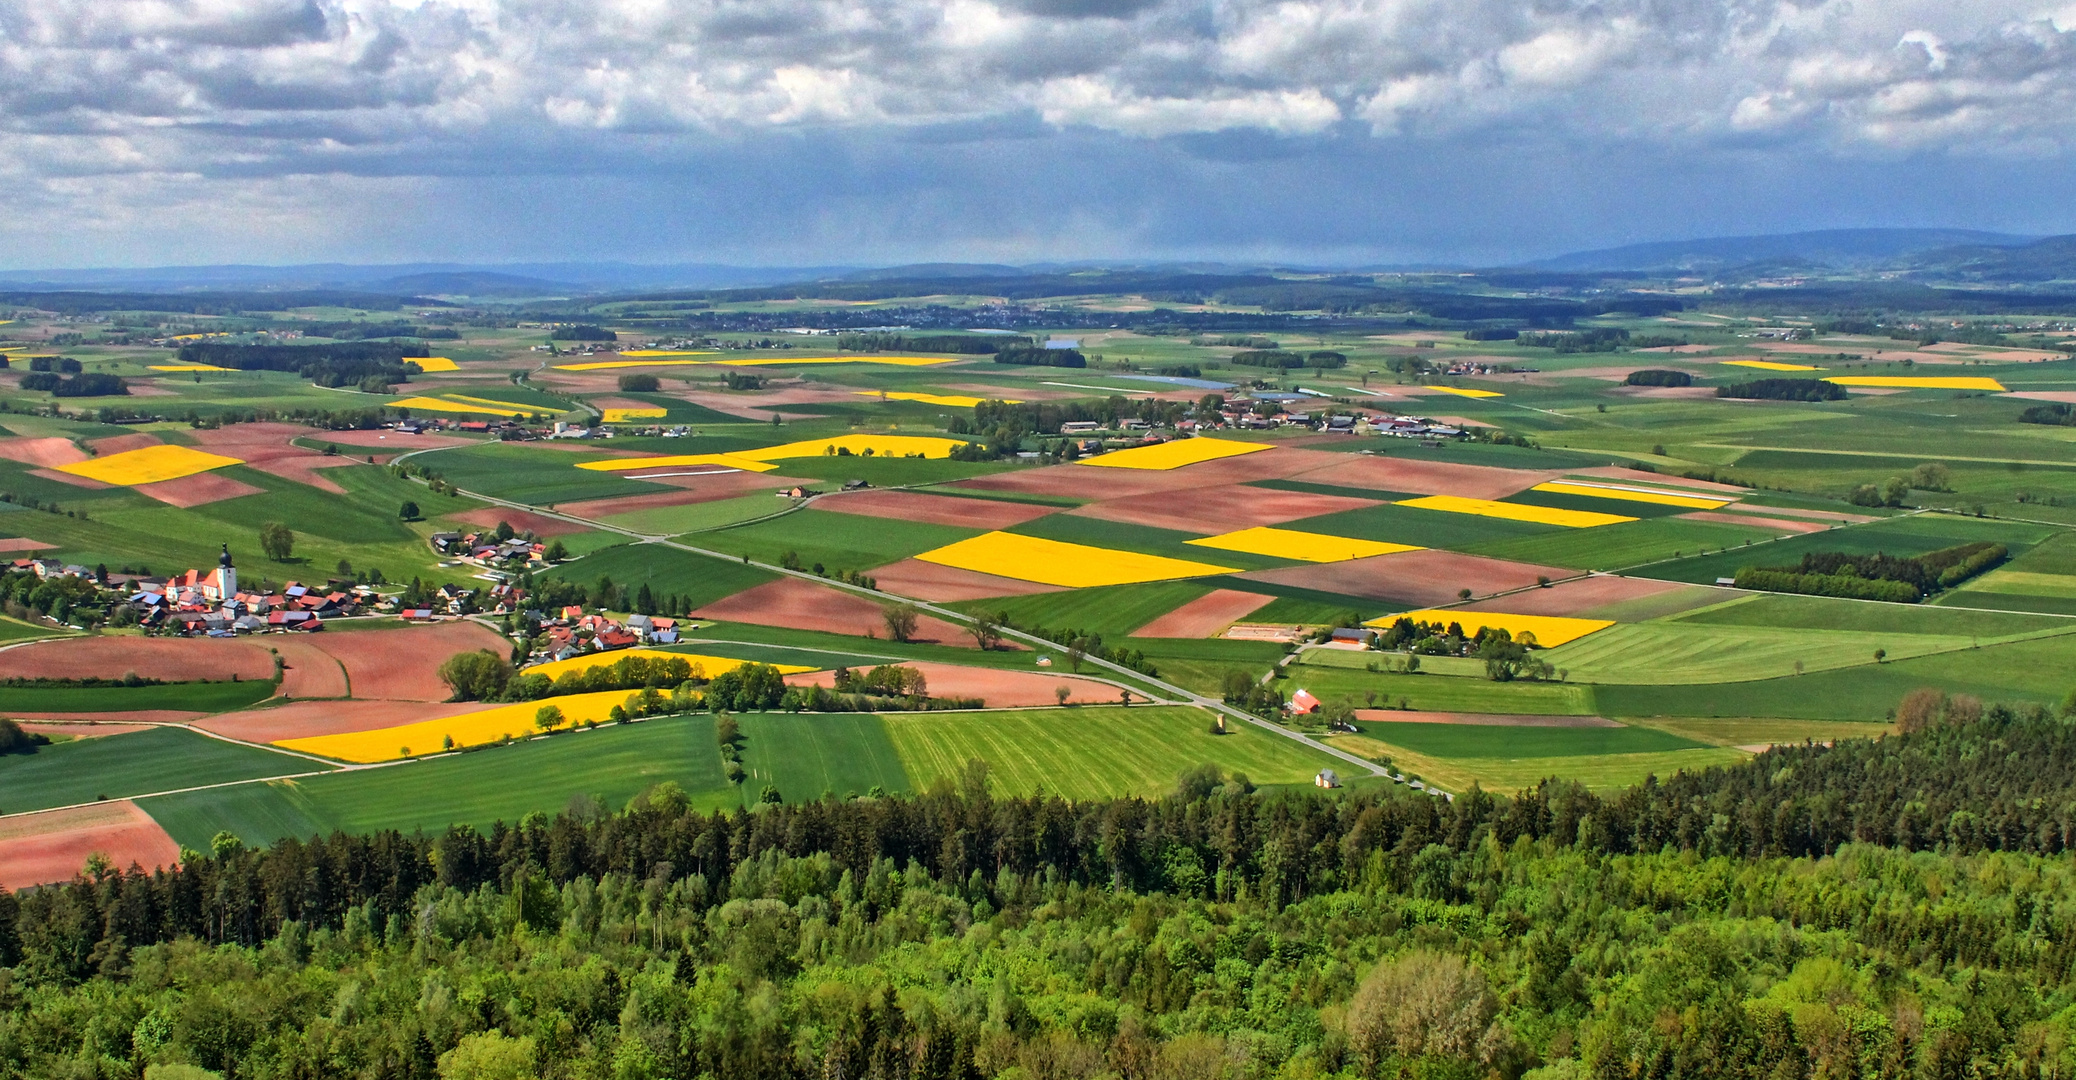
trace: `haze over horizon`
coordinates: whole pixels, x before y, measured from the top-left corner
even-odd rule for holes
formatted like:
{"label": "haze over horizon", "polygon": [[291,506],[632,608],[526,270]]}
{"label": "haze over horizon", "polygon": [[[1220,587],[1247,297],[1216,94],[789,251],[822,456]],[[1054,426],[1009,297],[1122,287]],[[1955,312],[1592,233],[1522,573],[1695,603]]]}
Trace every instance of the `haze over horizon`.
{"label": "haze over horizon", "polygon": [[1348,265],[1425,262],[1488,266],[1638,242],[1835,228],[1940,227],[2039,235],[2076,232],[2076,204],[2067,198],[2076,87],[2076,7],[1701,0],[1556,3],[1527,12],[1495,0],[1251,0],[1208,6],[1169,0],[881,0],[560,4],[542,0],[187,0],[111,5],[76,0],[0,1],[0,269],[314,263],[707,262],[759,266],[1155,259]]}

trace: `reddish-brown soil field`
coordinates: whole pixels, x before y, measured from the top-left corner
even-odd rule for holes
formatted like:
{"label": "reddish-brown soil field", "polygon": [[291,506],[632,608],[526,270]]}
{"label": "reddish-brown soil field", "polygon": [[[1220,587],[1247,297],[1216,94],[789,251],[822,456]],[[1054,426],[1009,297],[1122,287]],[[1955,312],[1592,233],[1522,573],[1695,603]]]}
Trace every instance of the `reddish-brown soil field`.
{"label": "reddish-brown soil field", "polygon": [[162,441],[157,435],[143,432],[133,433],[90,440],[89,444],[96,452],[98,456],[107,456],[155,445],[159,445]]}
{"label": "reddish-brown soil field", "polygon": [[292,444],[291,440],[301,436],[313,436],[320,439],[336,434],[295,424],[279,423],[252,423],[193,432],[197,443],[208,451],[239,458],[249,466],[263,472],[340,495],[345,490],[331,480],[320,475],[317,470],[363,463],[358,459],[346,454],[327,456]]}
{"label": "reddish-brown soil field", "polygon": [[1373,599],[1400,601],[1423,606],[1456,602],[1459,589],[1468,588],[1478,595],[1534,586],[1538,575],[1556,579],[1572,575],[1572,571],[1444,551],[1423,549],[1337,563],[1250,572],[1240,576],[1244,578]]}
{"label": "reddish-brown soil field", "polygon": [[29,471],[29,475],[90,490],[105,490],[113,486],[109,484],[53,469],[36,468]]}
{"label": "reddish-brown soil field", "polygon": [[1218,589],[1183,605],[1134,630],[1130,636],[1146,638],[1209,638],[1222,633],[1227,627],[1273,601],[1274,596],[1224,589]]}
{"label": "reddish-brown soil field", "polygon": [[[732,622],[861,636],[885,636],[884,608],[871,600],[830,587],[787,577],[745,590],[694,611],[696,617]],[[953,646],[977,647],[973,638],[953,624],[925,615],[919,619],[915,639]]]}
{"label": "reddish-brown soil field", "polygon": [[148,730],[150,725],[101,722],[23,721],[18,724],[24,731],[49,735],[62,735],[74,738],[93,738]]}
{"label": "reddish-brown soil field", "polygon": [[265,493],[264,489],[213,472],[196,474],[171,480],[135,486],[133,490],[175,507],[186,508],[245,496]]}
{"label": "reddish-brown soil field", "polygon": [[283,679],[277,695],[288,698],[344,698],[350,691],[346,674],[341,664],[305,633],[270,635],[265,639],[267,646],[278,651],[284,662]]}
{"label": "reddish-brown soil field", "polygon": [[451,716],[496,707],[481,703],[431,703],[396,701],[306,701],[209,717],[192,725],[234,739],[256,743],[373,730]]}
{"label": "reddish-brown soil field", "polygon": [[[1056,675],[925,662],[904,664],[922,671],[931,696],[981,698],[990,709],[1059,705],[1056,688],[1063,685],[1069,688],[1068,703],[1117,703],[1120,693],[1119,688],[1099,681],[1068,675]],[[786,681],[789,685],[834,687],[834,671],[825,671],[787,676]]]}
{"label": "reddish-brown soil field", "polygon": [[503,656],[509,652],[510,643],[489,629],[470,621],[454,621],[419,627],[339,632],[330,629],[308,639],[344,666],[354,698],[441,702],[451,696],[451,689],[438,677],[437,668],[449,657],[464,650],[487,649]]}
{"label": "reddish-brown soil field", "polygon": [[[778,474],[740,471],[726,471],[692,475],[676,476],[650,481],[674,489],[650,494],[615,497],[556,504],[554,508],[560,512],[590,519],[596,519],[642,510],[693,504],[753,494],[767,494],[795,486],[815,486],[818,481],[789,478]],[[774,500],[775,508],[784,506]]]}
{"label": "reddish-brown soil field", "polygon": [[1498,499],[1563,474],[1403,458],[1336,455],[1337,460],[1324,467],[1306,472],[1297,478],[1305,482],[1425,495],[1444,494],[1471,498]]}
{"label": "reddish-brown soil field", "polygon": [[1288,491],[1238,485],[1222,485],[1171,497],[1111,499],[1072,510],[1073,515],[1201,534],[1215,534],[1379,505],[1377,500]]}
{"label": "reddish-brown soil field", "polygon": [[90,854],[101,852],[118,868],[126,869],[134,864],[148,870],[173,865],[179,856],[178,844],[153,820],[131,801],[125,800],[0,820],[0,889],[14,890],[72,879],[80,871]]}
{"label": "reddish-brown soil field", "polygon": [[1745,514],[1703,511],[1678,515],[1682,519],[1747,526],[1771,530],[1785,534],[1800,534],[1826,531],[1830,526],[1824,522]]}
{"label": "reddish-brown soil field", "polygon": [[17,551],[35,551],[55,548],[59,545],[37,541],[32,539],[16,537],[0,539],[0,551],[12,552]]}
{"label": "reddish-brown soil field", "polygon": [[825,497],[814,501],[813,508],[853,514],[989,530],[1002,529],[1055,512],[1061,508],[991,499],[933,495],[916,492],[869,490]]}
{"label": "reddish-brown soil field", "polygon": [[2001,396],[2013,398],[2066,403],[2076,403],[2076,391],[2026,391],[2009,393]]}
{"label": "reddish-brown soil field", "polygon": [[925,562],[911,558],[870,571],[881,590],[932,602],[952,602],[996,597],[1064,591],[1061,587],[1023,581]]}
{"label": "reddish-brown soil field", "polygon": [[44,438],[10,437],[0,439],[0,458],[37,466],[50,466],[72,464],[86,460],[88,456],[68,439],[52,437]]}
{"label": "reddish-brown soil field", "polygon": [[532,512],[499,507],[487,507],[481,509],[445,515],[445,520],[482,528],[493,529],[501,522],[509,523],[517,532],[531,531],[538,537],[550,537],[586,531],[585,526],[559,518]]}
{"label": "reddish-brown soil field", "polygon": [[119,678],[130,672],[167,681],[240,678],[266,680],[273,676],[272,657],[264,648],[246,639],[107,637],[71,638],[25,644],[0,651],[0,678]]}
{"label": "reddish-brown soil field", "polygon": [[1583,728],[1621,726],[1613,721],[1595,716],[1531,715],[1432,712],[1413,710],[1357,709],[1354,716],[1363,721],[1447,724],[1481,726]]}
{"label": "reddish-brown soil field", "polygon": [[1533,589],[1464,605],[1465,610],[1494,611],[1528,615],[1569,616],[1594,608],[1690,588],[1680,583],[1601,575],[1554,583],[1550,588]]}

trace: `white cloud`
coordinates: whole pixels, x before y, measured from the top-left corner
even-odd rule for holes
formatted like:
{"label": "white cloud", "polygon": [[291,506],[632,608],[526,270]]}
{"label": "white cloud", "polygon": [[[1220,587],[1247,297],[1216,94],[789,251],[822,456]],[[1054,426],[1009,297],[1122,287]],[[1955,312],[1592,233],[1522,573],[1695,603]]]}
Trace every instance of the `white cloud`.
{"label": "white cloud", "polygon": [[[1091,131],[1143,142],[1251,131],[1272,140],[1324,139],[1353,153],[1396,140],[1555,138],[1574,146],[1738,147],[1793,140],[1795,151],[1848,160],[1906,151],[2069,156],[2076,144],[2076,7],[2048,15],[2014,0],[1539,0],[842,0],[0,0],[0,177],[0,213],[99,199],[160,184],[170,200],[197,198],[233,178],[486,175],[511,167],[568,173],[633,168],[766,140],[860,132],[887,140],[1070,136]],[[119,220],[116,208],[94,206],[83,216]]]}

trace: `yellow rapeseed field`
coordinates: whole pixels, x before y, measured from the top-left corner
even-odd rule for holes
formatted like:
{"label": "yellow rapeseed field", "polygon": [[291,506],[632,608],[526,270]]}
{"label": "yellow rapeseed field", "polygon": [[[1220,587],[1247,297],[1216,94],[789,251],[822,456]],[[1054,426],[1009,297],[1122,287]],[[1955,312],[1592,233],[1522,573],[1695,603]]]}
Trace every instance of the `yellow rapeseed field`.
{"label": "yellow rapeseed field", "polygon": [[869,450],[877,456],[906,457],[914,454],[929,458],[945,458],[968,441],[941,437],[868,434],[847,434],[827,439],[806,440],[757,449],[734,452],[733,456],[763,461],[820,456],[847,449],[860,456]]}
{"label": "yellow rapeseed field", "polygon": [[778,465],[729,454],[715,453],[711,454],[657,456],[653,457],[621,458],[580,462],[575,467],[591,471],[624,472],[648,469],[702,466],[711,466],[755,472],[766,472],[776,470]]}
{"label": "yellow rapeseed field", "polygon": [[1187,541],[1188,544],[1279,558],[1321,563],[1336,562],[1420,549],[1416,546],[1340,537],[1269,527],[1258,527]]}
{"label": "yellow rapeseed field", "polygon": [[243,464],[242,459],[209,453],[178,445],[162,444],[105,456],[74,464],[53,466],[59,471],[104,483],[128,486],[147,484],[176,479],[230,465]]}
{"label": "yellow rapeseed field", "polygon": [[418,366],[422,372],[450,372],[459,370],[457,364],[451,358],[439,357],[428,357],[418,358],[406,357],[404,362]]}
{"label": "yellow rapeseed field", "polygon": [[[854,391],[861,396],[882,397],[888,400],[909,401],[952,407],[972,407],[981,403],[984,399],[972,396],[956,395],[945,395],[915,392],[891,391]],[[1021,403],[1019,399],[1001,399],[1011,404]]]}
{"label": "yellow rapeseed field", "polygon": [[510,417],[525,417],[540,411],[517,408],[508,403],[484,404],[466,399],[452,400],[430,397],[418,396],[398,400],[388,403],[393,408],[443,412],[480,414]]}
{"label": "yellow rapeseed field", "polygon": [[661,418],[667,415],[668,409],[658,407],[654,408],[608,408],[603,410],[603,423],[620,423],[638,419],[650,419]]}
{"label": "yellow rapeseed field", "polygon": [[1469,398],[1491,398],[1504,396],[1503,394],[1490,390],[1433,385],[1426,388],[1432,390]]}
{"label": "yellow rapeseed field", "polygon": [[656,353],[624,353],[620,356],[651,357],[647,359],[631,359],[583,362],[570,364],[554,365],[556,370],[581,372],[631,367],[675,366],[702,366],[712,362],[699,360],[665,359],[660,357],[703,354]]}
{"label": "yellow rapeseed field", "polygon": [[1846,387],[1925,389],[1970,390],[1997,392],[2007,392],[2005,387],[1996,379],[1987,377],[1907,377],[1885,376],[1841,376],[1827,377],[1823,381]]}
{"label": "yellow rapeseed field", "polygon": [[917,555],[923,561],[1009,578],[1072,588],[1097,587],[1235,572],[1233,568],[1126,551],[1107,549],[1003,532],[991,532]]}
{"label": "yellow rapeseed field", "polygon": [[1730,360],[1722,361],[1724,365],[1745,367],[1773,371],[1804,371],[1821,370],[1821,368],[1809,365],[1796,364],[1773,361],[1745,359],[1747,360]]}
{"label": "yellow rapeseed field", "polygon": [[1173,440],[1153,445],[1117,451],[1079,462],[1088,466],[1152,470],[1169,470],[1207,461],[1273,449],[1273,445],[1212,438],[1191,438]]}
{"label": "yellow rapeseed field", "polygon": [[1715,509],[1726,505],[1733,500],[1673,492],[1639,486],[1569,480],[1558,480],[1536,485],[1532,490],[1545,492],[1701,509]]}
{"label": "yellow rapeseed field", "polygon": [[[654,649],[632,648],[595,653],[531,666],[523,669],[521,674],[542,674],[554,679],[569,671],[587,671],[594,667],[609,666],[624,657],[636,656],[648,659],[682,659],[695,666],[695,676],[709,679],[742,666],[750,662],[731,658]],[[811,666],[788,665],[772,665],[784,675],[817,670]]]}
{"label": "yellow rapeseed field", "polygon": [[540,733],[534,718],[542,706],[553,705],[564,713],[563,729],[587,722],[606,723],[612,706],[621,705],[637,691],[619,690],[554,697],[537,701],[504,705],[449,717],[366,731],[276,741],[275,746],[347,762],[366,763],[439,753],[445,740],[451,738],[454,749],[497,742],[508,736],[517,739]]}
{"label": "yellow rapeseed field", "polygon": [[1396,505],[1417,508],[1576,528],[1592,527],[1638,520],[1629,516],[1541,507],[1454,496],[1437,495],[1399,501]]}
{"label": "yellow rapeseed field", "polygon": [[1403,617],[1419,623],[1460,623],[1467,637],[1474,637],[1482,628],[1490,626],[1506,629],[1517,641],[1524,633],[1533,634],[1535,643],[1546,648],[1561,645],[1615,625],[1613,621],[1552,616],[1542,616],[1444,609],[1440,610],[1428,609],[1385,615],[1364,624],[1371,627],[1387,627]]}
{"label": "yellow rapeseed field", "polygon": [[150,365],[149,370],[164,372],[226,372],[238,370],[219,366],[203,364],[175,364],[171,365]]}

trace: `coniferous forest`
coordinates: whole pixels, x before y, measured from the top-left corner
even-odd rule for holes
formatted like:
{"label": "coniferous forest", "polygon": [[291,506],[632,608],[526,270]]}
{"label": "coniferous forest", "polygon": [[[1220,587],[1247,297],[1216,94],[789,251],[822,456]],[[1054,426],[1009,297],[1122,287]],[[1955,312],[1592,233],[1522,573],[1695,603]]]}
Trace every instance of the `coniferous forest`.
{"label": "coniferous forest", "polygon": [[171,871],[116,870],[0,899],[0,1077],[541,1078],[1400,1077],[1439,1080],[1630,1078],[2066,1077],[2076,1071],[2076,728],[2045,711],[1964,709],[1884,740],[1773,749],[1744,763],[1599,796],[1555,782],[1510,798],[1474,792],[1450,802],[1408,792],[1265,793],[1207,768],[1182,777],[1170,798],[1083,803],[991,796],[984,765],[915,799],[833,800],[706,816],[664,784],[615,814],[584,807],[479,834],[335,836],[248,850],[229,837]]}

